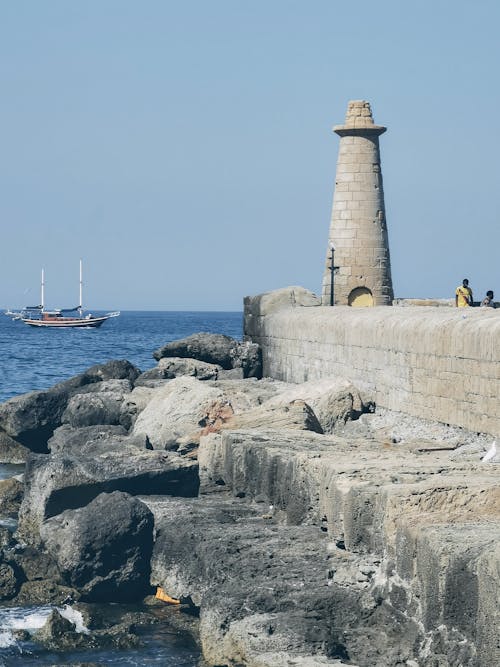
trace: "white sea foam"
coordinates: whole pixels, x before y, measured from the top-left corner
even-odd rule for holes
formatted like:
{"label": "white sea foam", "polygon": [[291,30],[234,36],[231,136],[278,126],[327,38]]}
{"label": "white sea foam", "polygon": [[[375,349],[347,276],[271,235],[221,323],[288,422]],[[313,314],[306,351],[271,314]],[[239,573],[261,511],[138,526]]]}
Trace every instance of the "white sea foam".
{"label": "white sea foam", "polygon": [[16,630],[24,630],[32,633],[39,629],[44,625],[52,610],[51,606],[42,606],[38,607],[20,607],[2,608],[0,611],[0,649],[17,644],[14,634]]}
{"label": "white sea foam", "polygon": [[64,605],[64,607],[58,609],[59,613],[65,618],[75,625],[75,630],[77,633],[88,634],[89,632],[88,628],[85,626],[83,617],[81,613],[69,605]]}

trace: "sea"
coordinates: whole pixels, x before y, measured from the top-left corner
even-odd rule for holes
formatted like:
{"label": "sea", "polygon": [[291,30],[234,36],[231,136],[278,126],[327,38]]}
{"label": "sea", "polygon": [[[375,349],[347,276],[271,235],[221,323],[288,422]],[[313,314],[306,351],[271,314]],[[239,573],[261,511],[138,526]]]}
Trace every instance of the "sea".
{"label": "sea", "polygon": [[[152,352],[166,343],[199,332],[220,333],[241,340],[243,316],[241,312],[173,312],[124,311],[119,317],[107,321],[98,329],[47,329],[33,328],[0,313],[0,402],[33,390],[48,388],[85,370],[94,365],[114,359],[126,359],[143,371],[156,366]],[[85,665],[193,667],[199,664],[200,657],[199,650],[190,638],[169,624],[167,611],[163,621],[143,630],[141,648],[118,650],[91,650],[60,653],[45,650],[28,636],[44,624],[53,609],[50,605],[19,607],[0,602],[0,667],[10,667],[16,665]],[[22,466],[0,465],[0,480],[22,473]],[[0,516],[0,525],[15,531],[15,519]],[[117,614],[116,607],[110,606],[102,612]],[[16,634],[18,630],[28,631],[21,641]]]}

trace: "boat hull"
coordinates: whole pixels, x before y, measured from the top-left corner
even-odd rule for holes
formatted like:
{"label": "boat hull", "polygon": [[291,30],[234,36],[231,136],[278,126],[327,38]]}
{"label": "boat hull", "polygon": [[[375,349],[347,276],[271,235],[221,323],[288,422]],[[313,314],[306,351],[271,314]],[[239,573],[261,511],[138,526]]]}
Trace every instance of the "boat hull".
{"label": "boat hull", "polygon": [[95,328],[99,327],[111,317],[108,316],[99,317],[86,319],[74,318],[67,318],[56,320],[28,319],[23,317],[22,321],[26,324],[30,326],[42,328]]}

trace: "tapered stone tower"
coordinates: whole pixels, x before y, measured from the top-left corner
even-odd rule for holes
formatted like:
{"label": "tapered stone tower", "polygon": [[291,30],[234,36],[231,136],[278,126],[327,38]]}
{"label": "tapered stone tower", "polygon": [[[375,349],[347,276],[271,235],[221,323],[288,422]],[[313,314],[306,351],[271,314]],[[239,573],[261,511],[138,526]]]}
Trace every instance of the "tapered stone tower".
{"label": "tapered stone tower", "polygon": [[385,127],[374,124],[370,104],[365,101],[349,101],[345,124],[333,128],[340,140],[329,240],[322,290],[322,305],[330,305],[332,290],[331,274],[332,258],[332,245],[334,249],[334,304],[355,306],[392,305],[393,294],[381,167],[379,149],[379,136],[386,131]]}

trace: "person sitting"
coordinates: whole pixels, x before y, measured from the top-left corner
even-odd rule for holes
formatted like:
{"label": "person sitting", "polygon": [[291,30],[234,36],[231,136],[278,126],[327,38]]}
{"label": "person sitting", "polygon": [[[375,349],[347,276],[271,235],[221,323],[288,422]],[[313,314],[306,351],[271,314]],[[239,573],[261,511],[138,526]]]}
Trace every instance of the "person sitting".
{"label": "person sitting", "polygon": [[486,296],[482,301],[480,305],[482,307],[490,307],[495,308],[495,304],[493,300],[494,296],[494,294],[492,290],[490,290],[486,292]]}
{"label": "person sitting", "polygon": [[455,301],[456,307],[467,307],[472,306],[473,302],[473,297],[471,288],[469,286],[469,279],[463,279],[462,285],[458,286],[456,290]]}

